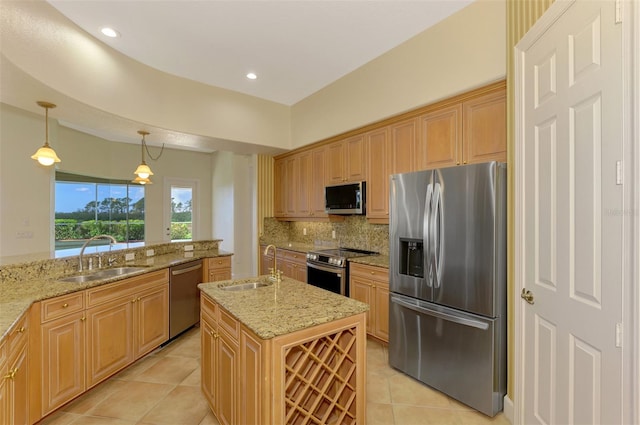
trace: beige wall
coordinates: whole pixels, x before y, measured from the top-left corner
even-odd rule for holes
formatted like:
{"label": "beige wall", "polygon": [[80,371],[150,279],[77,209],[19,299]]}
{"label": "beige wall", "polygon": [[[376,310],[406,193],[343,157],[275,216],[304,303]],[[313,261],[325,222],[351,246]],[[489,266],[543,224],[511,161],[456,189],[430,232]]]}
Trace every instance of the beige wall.
{"label": "beige wall", "polygon": [[506,10],[504,1],[488,0],[478,0],[450,17],[296,104],[292,108],[292,143],[295,148],[371,123],[504,78],[506,74]]}
{"label": "beige wall", "polygon": [[[54,201],[53,188],[54,174],[53,169],[40,166],[30,157],[44,141],[44,115],[38,115],[5,105],[0,103],[0,232],[0,256],[50,252],[53,239],[53,211]],[[212,238],[212,209],[211,154],[165,149],[159,161],[146,160],[154,172],[153,183],[145,188],[146,228],[146,240],[150,242],[162,242],[165,227],[163,221],[164,194],[163,179],[169,177],[198,180],[200,213],[196,239]],[[99,177],[118,179],[132,179],[134,170],[141,160],[140,145],[111,142],[60,126],[50,118],[50,142],[63,161],[57,166],[60,171]],[[19,237],[27,231],[33,236],[27,239]],[[149,147],[155,157],[159,152],[158,148]]]}

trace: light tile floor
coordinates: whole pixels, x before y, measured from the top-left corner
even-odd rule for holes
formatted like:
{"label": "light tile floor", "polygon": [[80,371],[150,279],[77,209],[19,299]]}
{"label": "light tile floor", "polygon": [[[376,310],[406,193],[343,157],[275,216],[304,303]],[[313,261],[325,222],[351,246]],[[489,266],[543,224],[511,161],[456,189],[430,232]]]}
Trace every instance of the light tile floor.
{"label": "light tile floor", "polygon": [[[199,328],[194,328],[170,344],[153,352],[136,363],[55,412],[40,423],[48,425],[74,424],[101,425],[129,425],[136,424],[159,425],[217,425],[218,422],[210,411],[200,389],[200,349]],[[488,424],[505,425],[510,424],[502,413],[493,418],[489,418],[389,367],[387,347],[369,338],[367,345],[367,425],[473,424]]]}

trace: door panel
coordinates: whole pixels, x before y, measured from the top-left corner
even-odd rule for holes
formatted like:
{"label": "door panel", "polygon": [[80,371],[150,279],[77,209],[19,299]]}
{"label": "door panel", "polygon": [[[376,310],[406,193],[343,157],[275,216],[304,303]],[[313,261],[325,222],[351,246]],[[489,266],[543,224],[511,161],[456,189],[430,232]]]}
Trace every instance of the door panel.
{"label": "door panel", "polygon": [[547,29],[532,29],[537,35],[525,40],[519,63],[522,83],[522,139],[517,144],[522,197],[516,213],[516,228],[521,229],[521,286],[533,294],[533,304],[522,303],[523,367],[523,417],[518,419],[531,424],[572,423],[622,423],[622,350],[616,347],[616,325],[622,322],[623,220],[623,194],[621,185],[616,184],[616,161],[622,160],[622,25],[616,25],[615,1],[566,3],[548,11],[559,15]]}

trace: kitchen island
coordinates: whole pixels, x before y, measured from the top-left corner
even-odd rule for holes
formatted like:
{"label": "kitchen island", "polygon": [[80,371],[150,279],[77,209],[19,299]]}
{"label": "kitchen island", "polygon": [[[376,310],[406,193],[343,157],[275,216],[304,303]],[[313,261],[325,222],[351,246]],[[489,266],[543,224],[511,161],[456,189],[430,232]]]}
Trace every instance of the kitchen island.
{"label": "kitchen island", "polygon": [[365,315],[369,305],[306,284],[289,278],[284,278],[278,283],[266,276],[201,284],[202,390],[220,424],[357,424],[365,422],[366,330]]}

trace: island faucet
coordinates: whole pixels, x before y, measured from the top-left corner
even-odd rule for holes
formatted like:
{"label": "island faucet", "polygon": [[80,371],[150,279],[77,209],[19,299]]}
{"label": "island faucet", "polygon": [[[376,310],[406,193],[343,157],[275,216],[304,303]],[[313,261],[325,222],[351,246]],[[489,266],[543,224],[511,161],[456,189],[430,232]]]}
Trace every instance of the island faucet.
{"label": "island faucet", "polygon": [[273,267],[269,268],[270,272],[270,279],[273,280],[277,281],[278,283],[281,282],[281,277],[282,273],[279,269],[278,271],[276,267],[277,254],[275,245],[270,244],[266,246],[263,255],[267,255],[268,253],[269,248],[273,248]]}
{"label": "island faucet", "polygon": [[112,236],[110,235],[103,234],[101,235],[97,235],[89,239],[85,242],[81,248],[79,256],[79,271],[82,272],[83,270],[83,256],[85,249],[89,244],[92,241],[99,239],[110,239],[110,250],[112,244],[116,244],[117,243],[116,239]]}

